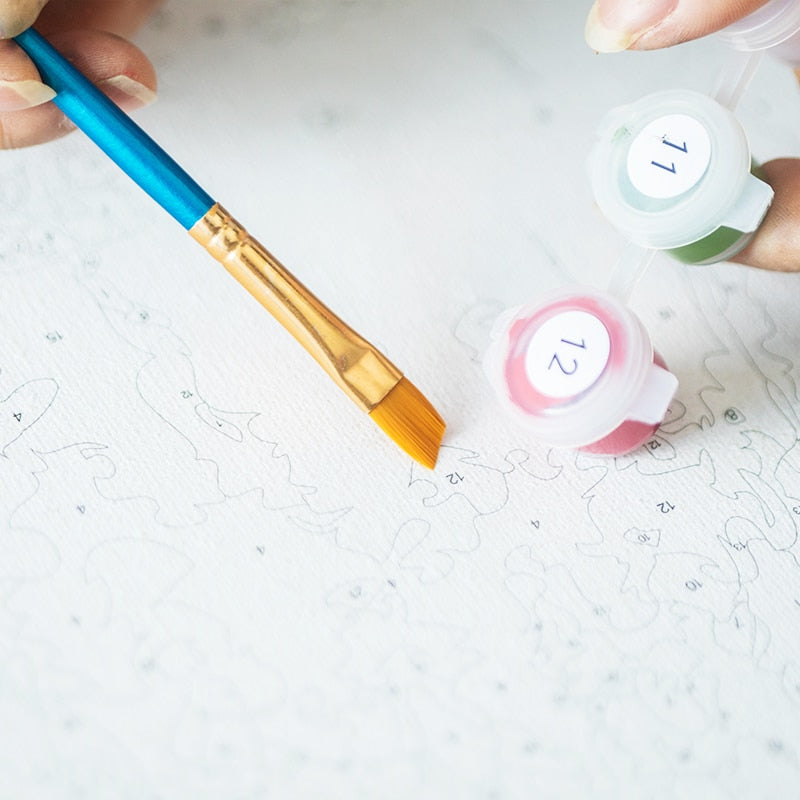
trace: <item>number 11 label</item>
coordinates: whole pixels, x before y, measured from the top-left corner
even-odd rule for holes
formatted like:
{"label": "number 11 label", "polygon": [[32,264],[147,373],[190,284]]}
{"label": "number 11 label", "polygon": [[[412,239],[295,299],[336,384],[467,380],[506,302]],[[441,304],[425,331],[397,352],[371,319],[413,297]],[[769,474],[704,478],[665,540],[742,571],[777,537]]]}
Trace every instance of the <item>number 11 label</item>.
{"label": "number 11 label", "polygon": [[532,337],[527,350],[525,364],[528,379],[538,392],[549,397],[562,399],[575,396],[592,386],[601,375],[608,361],[610,350],[610,339],[607,329],[597,317],[585,311],[570,310],[556,315],[542,324]]}
{"label": "number 11 label", "polygon": [[694,187],[701,179],[707,170],[711,159],[711,141],[707,129],[697,120],[685,114],[674,114],[658,118],[644,127],[632,143],[627,156],[627,169],[629,177],[636,189],[646,196],[656,199],[667,199],[679,196]]}

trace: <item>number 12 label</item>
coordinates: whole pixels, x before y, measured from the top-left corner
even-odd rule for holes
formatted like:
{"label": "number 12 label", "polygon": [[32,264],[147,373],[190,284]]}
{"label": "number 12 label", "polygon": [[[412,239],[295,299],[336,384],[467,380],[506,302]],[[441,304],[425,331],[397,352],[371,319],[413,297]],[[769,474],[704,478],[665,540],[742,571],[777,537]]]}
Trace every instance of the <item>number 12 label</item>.
{"label": "number 12 label", "polygon": [[632,143],[627,156],[627,169],[629,177],[635,188],[643,194],[654,199],[667,199],[676,197],[693,188],[701,179],[707,170],[711,159],[711,140],[707,130],[699,121],[687,115],[674,114],[658,118],[644,127]]}
{"label": "number 12 label", "polygon": [[554,398],[569,398],[581,393],[594,384],[606,367],[610,351],[610,339],[607,329],[597,317],[585,311],[570,310],[556,315],[542,324],[532,337],[527,350],[525,363],[527,376],[534,388],[542,394]]}

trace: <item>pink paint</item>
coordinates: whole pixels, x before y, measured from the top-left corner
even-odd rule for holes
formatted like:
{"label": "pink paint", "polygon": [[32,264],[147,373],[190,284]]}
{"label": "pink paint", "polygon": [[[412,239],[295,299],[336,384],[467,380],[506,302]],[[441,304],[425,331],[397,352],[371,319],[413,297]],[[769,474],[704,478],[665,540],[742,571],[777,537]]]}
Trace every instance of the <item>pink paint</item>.
{"label": "pink paint", "polygon": [[524,411],[538,412],[544,409],[557,407],[564,402],[540,393],[528,378],[525,361],[531,338],[543,323],[563,312],[575,310],[586,311],[601,320],[609,334],[611,347],[607,368],[613,368],[613,364],[619,364],[625,357],[624,344],[626,338],[617,321],[608,314],[597,298],[574,296],[544,306],[531,316],[516,321],[509,332],[510,350],[505,366],[505,377],[511,401]]}
{"label": "pink paint", "polygon": [[[636,449],[651,439],[654,434],[658,429],[661,423],[645,423],[633,420],[625,420],[616,430],[594,443],[580,447],[580,451],[598,455],[623,455]],[[667,368],[665,363],[658,353],[654,353],[654,363],[666,370]]]}
{"label": "pink paint", "polygon": [[635,449],[649,439],[661,423],[678,382],[667,370],[663,360],[653,351],[647,332],[634,314],[613,297],[588,289],[575,288],[561,291],[517,313],[496,336],[486,356],[486,369],[506,407],[545,443],[568,446],[599,455],[621,455]]}

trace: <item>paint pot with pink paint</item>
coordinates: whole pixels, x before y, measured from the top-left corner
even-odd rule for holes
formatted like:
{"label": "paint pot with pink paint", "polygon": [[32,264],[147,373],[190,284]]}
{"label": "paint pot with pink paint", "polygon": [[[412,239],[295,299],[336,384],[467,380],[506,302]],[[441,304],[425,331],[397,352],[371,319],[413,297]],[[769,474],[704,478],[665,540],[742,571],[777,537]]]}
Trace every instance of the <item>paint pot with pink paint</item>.
{"label": "paint pot with pink paint", "polygon": [[547,295],[536,303],[504,313],[496,322],[484,360],[485,370],[503,405],[538,441],[549,445],[575,448],[599,455],[621,455],[637,448],[651,437],[665,417],[679,382],[652,348],[648,333],[636,315],[614,297],[585,287],[572,287]]}

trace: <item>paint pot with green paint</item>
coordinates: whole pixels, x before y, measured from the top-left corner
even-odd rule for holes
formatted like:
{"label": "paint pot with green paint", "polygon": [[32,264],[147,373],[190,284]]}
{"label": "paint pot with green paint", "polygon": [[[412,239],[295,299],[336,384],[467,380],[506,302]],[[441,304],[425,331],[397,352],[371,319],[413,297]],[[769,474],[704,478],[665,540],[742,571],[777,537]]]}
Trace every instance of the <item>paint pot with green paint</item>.
{"label": "paint pot with green paint", "polygon": [[746,246],[761,223],[772,200],[773,189],[753,172],[747,136],[733,113],[707,95],[687,90],[669,90],[650,94],[629,105],[612,110],[602,121],[590,159],[590,172],[596,202],[610,223],[631,241],[645,248],[663,250],[684,263],[708,264],[729,259]]}

